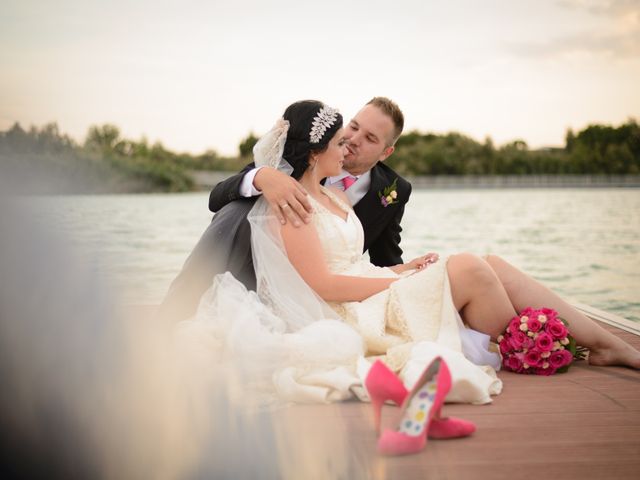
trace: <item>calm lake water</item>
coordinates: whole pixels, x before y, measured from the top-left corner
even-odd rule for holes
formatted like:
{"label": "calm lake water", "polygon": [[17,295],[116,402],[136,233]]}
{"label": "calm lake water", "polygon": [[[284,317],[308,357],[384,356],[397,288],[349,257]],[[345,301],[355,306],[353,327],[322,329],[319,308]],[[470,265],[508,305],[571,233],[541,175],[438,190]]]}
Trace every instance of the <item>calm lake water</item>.
{"label": "calm lake water", "polygon": [[[443,255],[466,251],[481,254],[498,254],[566,297],[640,322],[640,189],[559,189],[475,190],[414,190],[403,221],[403,246],[406,260],[433,250]],[[46,198],[47,210],[56,225],[68,235],[76,249],[92,261],[97,258],[102,270],[119,290],[127,303],[158,304],[212,216],[207,209],[208,193],[180,194],[72,196]]]}

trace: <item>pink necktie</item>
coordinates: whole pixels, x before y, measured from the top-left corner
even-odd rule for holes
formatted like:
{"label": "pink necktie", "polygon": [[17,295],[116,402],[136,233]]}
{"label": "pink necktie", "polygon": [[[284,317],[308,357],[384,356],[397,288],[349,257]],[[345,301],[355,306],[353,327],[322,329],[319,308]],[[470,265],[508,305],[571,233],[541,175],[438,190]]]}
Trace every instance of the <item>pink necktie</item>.
{"label": "pink necktie", "polygon": [[344,188],[345,191],[353,185],[357,180],[357,178],[352,176],[346,176],[341,180],[343,184]]}

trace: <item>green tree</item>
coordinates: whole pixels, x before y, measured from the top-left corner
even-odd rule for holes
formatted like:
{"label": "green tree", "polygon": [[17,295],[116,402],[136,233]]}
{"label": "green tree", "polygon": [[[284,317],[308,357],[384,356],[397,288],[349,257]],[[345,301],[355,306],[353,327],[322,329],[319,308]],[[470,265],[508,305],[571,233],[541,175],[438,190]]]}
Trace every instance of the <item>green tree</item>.
{"label": "green tree", "polygon": [[572,129],[568,127],[565,137],[565,150],[567,153],[571,153],[574,147],[574,146],[576,139]]}
{"label": "green tree", "polygon": [[253,148],[259,139],[252,131],[246,138],[241,141],[239,145],[239,149],[240,157],[244,158],[252,156]]}
{"label": "green tree", "polygon": [[117,126],[110,124],[105,124],[101,126],[92,126],[90,127],[84,144],[86,149],[104,152],[113,152],[117,144],[121,141],[119,128]]}

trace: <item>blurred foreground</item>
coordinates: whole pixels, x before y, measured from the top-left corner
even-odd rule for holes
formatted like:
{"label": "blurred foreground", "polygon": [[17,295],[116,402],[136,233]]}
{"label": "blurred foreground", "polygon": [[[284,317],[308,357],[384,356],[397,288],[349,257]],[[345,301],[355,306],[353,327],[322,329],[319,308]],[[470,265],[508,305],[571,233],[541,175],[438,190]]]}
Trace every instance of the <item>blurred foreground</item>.
{"label": "blurred foreground", "polygon": [[56,237],[44,222],[36,222],[21,205],[21,198],[7,195],[8,185],[0,189],[0,259],[0,368],[4,393],[0,398],[0,477],[5,478],[331,478],[344,478],[346,444],[338,433],[297,432],[295,422],[262,408],[245,395],[242,364],[216,364],[214,352],[208,351],[206,339],[194,344],[180,343],[173,324],[161,324],[146,312],[130,310],[127,315],[115,309],[116,300],[96,269],[69,249],[69,239]]}

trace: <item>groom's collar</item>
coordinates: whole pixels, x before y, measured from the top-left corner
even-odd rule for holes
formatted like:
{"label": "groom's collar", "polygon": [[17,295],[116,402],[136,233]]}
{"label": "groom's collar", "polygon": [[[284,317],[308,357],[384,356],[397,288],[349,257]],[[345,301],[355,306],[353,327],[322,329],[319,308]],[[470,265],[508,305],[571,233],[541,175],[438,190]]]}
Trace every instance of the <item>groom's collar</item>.
{"label": "groom's collar", "polygon": [[352,175],[348,172],[344,170],[340,174],[328,178],[326,182],[330,185],[339,182],[344,178],[348,176],[352,176],[359,180],[363,180],[365,181],[369,179],[371,174],[370,170],[365,172],[360,175]]}

